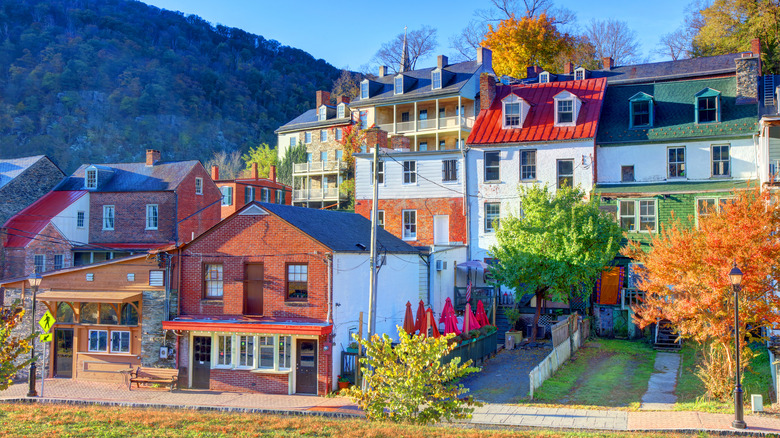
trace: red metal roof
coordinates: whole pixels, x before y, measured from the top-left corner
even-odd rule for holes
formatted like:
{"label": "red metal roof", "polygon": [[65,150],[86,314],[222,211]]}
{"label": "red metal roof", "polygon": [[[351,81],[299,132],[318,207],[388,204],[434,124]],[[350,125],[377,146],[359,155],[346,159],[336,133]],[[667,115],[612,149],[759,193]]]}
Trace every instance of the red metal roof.
{"label": "red metal roof", "polygon": [[[481,110],[467,142],[472,145],[484,145],[544,141],[556,141],[595,138],[597,130],[597,125],[602,105],[606,83],[606,78],[523,85],[496,85],[496,96],[489,108]],[[554,127],[555,110],[553,97],[563,91],[567,91],[577,96],[583,103],[577,119],[576,127]],[[531,104],[522,128],[518,129],[504,129],[502,119],[502,100],[512,93]]]}
{"label": "red metal roof", "polygon": [[229,332],[280,334],[317,335],[319,336],[331,333],[334,325],[322,321],[305,318],[296,318],[280,319],[269,317],[254,318],[243,316],[231,318],[184,316],[171,321],[163,321],[163,329],[168,330]]}
{"label": "red metal roof", "polygon": [[6,247],[21,248],[26,246],[33,238],[39,234],[50,221],[67,207],[87,193],[86,191],[51,191],[9,219],[3,226],[8,231],[8,238],[4,246]]}

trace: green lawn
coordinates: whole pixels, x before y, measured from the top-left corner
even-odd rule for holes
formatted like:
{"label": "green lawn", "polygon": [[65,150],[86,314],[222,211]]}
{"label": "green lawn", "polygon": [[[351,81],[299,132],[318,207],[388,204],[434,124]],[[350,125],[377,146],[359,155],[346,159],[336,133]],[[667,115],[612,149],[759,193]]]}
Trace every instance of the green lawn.
{"label": "green lawn", "polygon": [[[695,374],[703,353],[701,346],[692,342],[684,342],[682,349],[682,367],[675,393],[678,397],[678,401],[675,407],[676,410],[689,410],[724,413],[733,413],[733,401],[722,402],[705,398],[704,395],[705,391],[703,383]],[[768,351],[761,344],[754,344],[750,347],[759,354],[751,361],[750,368],[745,371],[742,383],[746,410],[750,410],[750,394],[762,394],[765,407],[772,404],[769,391],[772,386]]]}
{"label": "green lawn", "polygon": [[645,342],[637,341],[600,339],[586,343],[584,347],[577,351],[572,360],[563,365],[554,376],[546,381],[534,394],[534,402],[555,404],[585,406],[638,408],[642,395],[646,392],[648,381],[653,370],[656,352]]}
{"label": "green lawn", "polygon": [[375,423],[360,419],[331,419],[313,416],[285,416],[192,411],[188,410],[165,410],[88,406],[79,406],[25,403],[21,404],[0,404],[0,437],[226,437],[333,437],[346,438],[461,437],[465,438],[542,437],[685,437],[689,435],[657,432],[650,433],[555,431],[538,429],[524,430],[498,430],[461,428],[450,425],[428,427]]}

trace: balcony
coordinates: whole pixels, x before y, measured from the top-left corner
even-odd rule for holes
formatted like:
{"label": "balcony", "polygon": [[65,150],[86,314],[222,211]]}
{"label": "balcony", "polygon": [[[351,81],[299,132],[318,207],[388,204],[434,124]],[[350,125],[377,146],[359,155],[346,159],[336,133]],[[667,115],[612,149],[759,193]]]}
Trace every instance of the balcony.
{"label": "balcony", "polygon": [[293,202],[318,201],[337,201],[341,199],[338,188],[330,187],[329,188],[299,189],[293,190]]}
{"label": "balcony", "polygon": [[309,174],[316,174],[339,173],[347,168],[346,163],[340,160],[334,161],[315,161],[303,163],[293,163],[293,175],[298,176]]}
{"label": "balcony", "polygon": [[[436,119],[429,119],[417,120],[417,127],[416,132],[425,132],[439,130],[449,130],[459,128],[469,130],[473,128],[475,117],[454,116],[452,117],[443,117],[438,119],[438,129]],[[415,121],[396,122],[395,128],[393,123],[381,123],[376,125],[381,129],[391,134],[402,134],[415,132]]]}

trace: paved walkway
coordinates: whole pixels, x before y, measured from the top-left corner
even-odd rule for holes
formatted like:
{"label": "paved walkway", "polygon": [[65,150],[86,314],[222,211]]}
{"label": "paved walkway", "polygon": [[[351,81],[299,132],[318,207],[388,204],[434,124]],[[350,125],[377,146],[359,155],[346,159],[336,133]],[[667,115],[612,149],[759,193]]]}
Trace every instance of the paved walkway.
{"label": "paved walkway", "polygon": [[656,411],[661,410],[672,410],[678,398],[673,394],[676,387],[680,364],[680,353],[657,352],[654,366],[654,371],[649,380],[647,392],[642,396],[640,409]]}
{"label": "paved walkway", "polygon": [[502,350],[485,363],[482,372],[472,374],[463,379],[461,383],[470,390],[469,394],[477,400],[489,403],[509,403],[516,402],[529,394],[530,384],[528,376],[530,371],[552,351],[551,343],[537,348],[506,350]]}
{"label": "paved walkway", "polygon": [[[309,414],[345,417],[362,416],[362,412],[346,398],[334,397],[295,396],[191,390],[168,391],[147,389],[128,391],[127,385],[77,381],[66,379],[46,379],[44,397],[38,401],[57,403],[95,403],[120,406],[166,408],[193,408],[287,414]],[[464,422],[477,425],[527,428],[531,427],[623,431],[649,431],[658,430],[681,431],[712,431],[736,434],[730,427],[733,416],[726,414],[713,414],[694,412],[638,412],[549,408],[490,403],[476,409],[471,419]],[[747,431],[752,434],[780,434],[780,418],[768,415],[746,415]],[[27,385],[17,384],[0,393],[0,402],[27,400]]]}

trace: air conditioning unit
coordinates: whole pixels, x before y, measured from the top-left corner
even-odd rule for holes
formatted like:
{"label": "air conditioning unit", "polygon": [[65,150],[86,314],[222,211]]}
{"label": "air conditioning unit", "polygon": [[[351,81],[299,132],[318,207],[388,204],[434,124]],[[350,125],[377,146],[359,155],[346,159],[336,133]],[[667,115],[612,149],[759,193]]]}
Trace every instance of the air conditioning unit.
{"label": "air conditioning unit", "polygon": [[436,260],[435,264],[436,268],[437,271],[441,271],[443,268],[443,261],[441,260]]}

